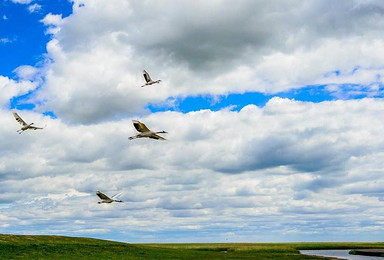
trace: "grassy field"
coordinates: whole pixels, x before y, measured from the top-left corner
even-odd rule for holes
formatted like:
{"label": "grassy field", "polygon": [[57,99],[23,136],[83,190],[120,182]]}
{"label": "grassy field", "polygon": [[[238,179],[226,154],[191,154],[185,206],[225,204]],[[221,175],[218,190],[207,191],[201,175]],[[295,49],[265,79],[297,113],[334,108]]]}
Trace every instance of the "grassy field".
{"label": "grassy field", "polygon": [[79,238],[55,236],[30,236],[8,235],[0,235],[0,259],[96,259],[158,259],[165,260],[186,259],[190,260],[195,259],[285,259],[325,259],[315,257],[300,255],[298,249],[325,249],[356,248],[384,248],[384,243],[235,243],[191,244],[131,244],[86,238]]}

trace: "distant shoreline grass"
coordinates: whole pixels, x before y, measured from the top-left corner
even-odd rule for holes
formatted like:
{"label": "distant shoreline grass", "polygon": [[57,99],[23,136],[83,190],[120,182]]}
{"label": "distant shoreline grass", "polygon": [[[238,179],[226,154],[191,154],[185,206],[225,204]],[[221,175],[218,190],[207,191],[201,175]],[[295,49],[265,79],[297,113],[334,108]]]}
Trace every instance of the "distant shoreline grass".
{"label": "distant shoreline grass", "polygon": [[348,253],[350,254],[357,255],[374,256],[380,257],[384,257],[384,249],[379,249],[375,248],[377,249],[360,249],[352,250]]}
{"label": "distant shoreline grass", "polygon": [[343,249],[384,248],[384,242],[323,242],[285,243],[180,243],[156,244],[152,243],[148,244],[130,244],[119,242],[89,238],[56,236],[3,235],[0,234],[0,259],[86,259],[153,259],[170,260],[185,259],[185,260],[202,259],[212,260],[227,259],[326,259],[314,256],[301,255],[298,250],[333,249]]}

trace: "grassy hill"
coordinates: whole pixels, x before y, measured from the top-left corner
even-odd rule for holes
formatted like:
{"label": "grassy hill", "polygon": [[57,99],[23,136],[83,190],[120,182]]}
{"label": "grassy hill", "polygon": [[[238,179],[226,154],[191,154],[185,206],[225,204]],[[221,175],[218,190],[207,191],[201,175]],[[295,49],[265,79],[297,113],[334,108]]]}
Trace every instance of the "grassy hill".
{"label": "grassy hill", "polygon": [[190,260],[195,259],[281,259],[325,259],[315,257],[300,255],[297,249],[319,249],[342,248],[384,248],[384,243],[231,243],[223,244],[219,243],[207,244],[130,244],[87,238],[80,238],[56,236],[31,236],[9,235],[0,235],[0,259],[99,259],[158,259],[165,260],[186,259]]}

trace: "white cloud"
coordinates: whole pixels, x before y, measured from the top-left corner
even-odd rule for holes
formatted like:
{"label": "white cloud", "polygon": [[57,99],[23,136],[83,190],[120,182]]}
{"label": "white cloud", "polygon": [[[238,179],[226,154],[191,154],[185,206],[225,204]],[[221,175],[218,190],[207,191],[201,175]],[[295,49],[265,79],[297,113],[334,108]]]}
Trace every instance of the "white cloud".
{"label": "white cloud", "polygon": [[0,92],[2,93],[0,97],[0,106],[3,107],[7,105],[12,97],[14,97],[25,94],[29,91],[30,91],[34,90],[37,86],[37,84],[33,82],[25,80],[26,81],[15,81],[11,79],[7,78],[9,77],[0,76]]}
{"label": "white cloud", "polygon": [[1,38],[0,40],[0,44],[1,43],[5,44],[10,42],[12,41],[8,38]]}
{"label": "white cloud", "polygon": [[36,3],[34,4],[33,4],[29,6],[28,7],[29,12],[32,13],[38,12],[38,11],[42,9],[42,6]]}
{"label": "white cloud", "polygon": [[50,26],[51,25],[58,26],[63,23],[62,15],[60,14],[54,14],[50,13],[46,15],[41,21],[44,25]]}
{"label": "white cloud", "polygon": [[15,42],[17,39],[17,37],[7,38],[9,37],[3,37],[5,38],[0,38],[0,44],[7,44]]}
{"label": "white cloud", "polygon": [[31,80],[35,79],[37,75],[39,72],[39,70],[35,67],[28,65],[24,65],[17,67],[14,71],[18,78],[25,80]]}
{"label": "white cloud", "polygon": [[46,31],[47,34],[51,34],[54,35],[60,32],[60,26],[63,22],[62,15],[60,14],[56,14],[48,13],[44,18],[40,20],[44,25],[48,27],[48,28]]}
{"label": "white cloud", "polygon": [[[115,118],[123,114],[144,114],[146,104],[161,102],[169,97],[205,94],[223,94],[253,91],[272,93],[315,84],[335,84],[346,83],[361,84],[382,83],[381,53],[384,49],[380,26],[384,21],[380,15],[383,6],[381,2],[340,1],[336,4],[332,1],[284,2],[278,1],[265,2],[241,1],[235,6],[219,1],[208,4],[202,1],[183,3],[183,9],[190,12],[180,12],[180,6],[170,1],[147,1],[134,3],[120,0],[113,4],[103,1],[75,1],[73,14],[65,18],[58,15],[48,15],[41,21],[49,27],[48,32],[54,34],[54,39],[48,45],[48,57],[53,61],[44,68],[48,79],[36,98],[47,101],[41,109],[53,110],[63,119],[78,123],[94,123]],[[145,95],[140,87],[143,81],[141,74],[143,67],[155,77],[163,80],[161,84],[145,89]],[[330,76],[333,71],[340,71],[338,77]],[[357,66],[360,72],[349,75]],[[319,19],[312,19],[316,14]]]}
{"label": "white cloud", "polygon": [[32,0],[11,0],[12,2],[20,4],[29,4],[34,1]]}

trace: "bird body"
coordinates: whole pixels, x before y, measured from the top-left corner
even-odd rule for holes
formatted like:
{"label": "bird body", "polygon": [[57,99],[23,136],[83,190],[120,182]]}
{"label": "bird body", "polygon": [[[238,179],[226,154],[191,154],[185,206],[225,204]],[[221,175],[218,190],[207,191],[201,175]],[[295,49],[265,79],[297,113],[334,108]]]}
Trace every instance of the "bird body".
{"label": "bird body", "polygon": [[20,134],[24,131],[29,129],[30,130],[44,129],[42,127],[38,127],[32,126],[34,123],[27,124],[16,112],[13,112],[13,116],[15,117],[16,121],[22,125],[21,129],[20,129],[16,131]]}
{"label": "bird body", "polygon": [[129,137],[130,140],[137,138],[148,138],[160,140],[166,140],[166,139],[156,134],[161,133],[166,133],[168,132],[164,131],[155,132],[148,129],[145,124],[137,120],[132,120],[133,122],[133,124],[137,131],[140,132],[140,133],[135,136]]}
{"label": "bird body", "polygon": [[142,87],[152,85],[158,83],[159,83],[162,81],[160,80],[153,81],[150,76],[148,72],[145,70],[143,70],[143,76],[146,82],[145,84],[140,87]]}
{"label": "bird body", "polygon": [[98,204],[105,203],[119,202],[123,202],[124,201],[112,199],[116,196],[120,194],[119,193],[112,196],[111,198],[97,190],[96,193],[96,195],[102,200],[98,202]]}

